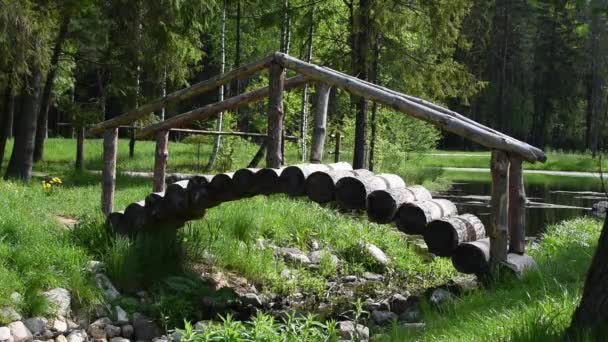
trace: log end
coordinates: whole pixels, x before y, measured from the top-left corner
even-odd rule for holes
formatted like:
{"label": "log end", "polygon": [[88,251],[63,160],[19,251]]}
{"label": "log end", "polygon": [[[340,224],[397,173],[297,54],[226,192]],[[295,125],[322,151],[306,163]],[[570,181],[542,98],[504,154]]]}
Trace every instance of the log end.
{"label": "log end", "polygon": [[335,200],[335,190],[336,192],[335,184],[331,176],[324,172],[313,172],[307,179],[305,184],[305,188],[306,194],[310,200],[321,204],[330,202]]}
{"label": "log end", "polygon": [[451,256],[458,245],[458,237],[451,224],[442,220],[435,220],[428,224],[424,231],[424,239],[429,249],[429,252],[441,257],[447,257]]}
{"label": "log end", "polygon": [[372,192],[367,198],[366,207],[367,214],[370,220],[370,221],[380,223],[388,223],[394,220],[398,210],[397,203],[393,200],[392,196],[385,191],[381,190]]}
{"label": "log end", "polygon": [[281,169],[265,168],[260,170],[255,174],[254,187],[256,193],[263,195],[269,195],[281,192],[281,188],[279,182],[279,178],[281,173]]}
{"label": "log end", "polygon": [[423,210],[415,206],[404,204],[399,208],[397,212],[396,219],[398,229],[404,233],[412,235],[424,235],[425,228],[427,223],[427,219],[425,214]]}
{"label": "log end", "polygon": [[489,244],[486,251],[474,244],[465,243],[458,246],[454,251],[452,257],[452,264],[460,273],[480,275],[488,273],[490,269],[489,261],[487,257],[489,254]]}
{"label": "log end", "polygon": [[281,189],[281,192],[287,193],[290,196],[295,197],[305,195],[305,187],[306,177],[301,167],[295,166],[289,166],[283,170],[279,178],[279,185]]}
{"label": "log end", "polygon": [[340,179],[336,185],[336,200],[340,208],[344,210],[358,210],[365,209],[367,194],[365,186],[360,180],[354,177],[345,177]]}
{"label": "log end", "polygon": [[260,170],[256,169],[244,168],[246,169],[240,169],[235,172],[233,176],[233,181],[235,194],[238,198],[251,197],[255,195],[254,188],[254,181],[255,173]]}

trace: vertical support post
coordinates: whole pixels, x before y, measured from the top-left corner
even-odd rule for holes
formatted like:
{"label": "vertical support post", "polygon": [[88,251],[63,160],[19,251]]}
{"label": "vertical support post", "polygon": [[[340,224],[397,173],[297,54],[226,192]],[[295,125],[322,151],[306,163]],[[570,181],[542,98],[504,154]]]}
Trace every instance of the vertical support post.
{"label": "vertical support post", "polygon": [[130,129],[129,127],[130,132],[129,151],[129,158],[132,159],[134,158],[135,149],[136,139],[136,131],[135,127],[131,127]]}
{"label": "vertical support post", "polygon": [[118,137],[118,128],[116,127],[105,130],[103,138],[103,158],[102,181],[101,209],[104,215],[109,215],[113,210],[116,176],[116,166]]}
{"label": "vertical support post", "polygon": [[525,205],[526,199],[523,174],[522,159],[515,157],[510,157],[509,176],[509,205],[508,209],[509,231],[509,252],[525,255],[525,236],[526,226]]}
{"label": "vertical support post", "polygon": [[158,132],[156,137],[155,160],[154,172],[153,179],[153,192],[160,192],[165,191],[166,171],[167,162],[168,158],[168,141],[169,131],[164,130]]}
{"label": "vertical support post", "polygon": [[493,150],[491,160],[492,191],[491,196],[491,211],[490,245],[491,267],[496,270],[498,265],[507,260],[508,240],[508,168],[509,164],[508,157],[504,151]]}
{"label": "vertical support post", "polygon": [[324,145],[325,144],[327,116],[329,97],[331,87],[327,83],[321,82],[317,82],[316,86],[317,98],[317,106],[315,116],[311,148],[310,163],[321,163],[323,159]]}
{"label": "vertical support post", "polygon": [[334,153],[335,161],[336,163],[340,162],[341,156],[340,157],[341,151],[341,139],[342,141],[341,133],[339,132],[337,132],[335,136],[336,140],[335,145],[335,149]]}
{"label": "vertical support post", "polygon": [[281,146],[283,131],[283,124],[284,116],[282,99],[283,101],[284,79],[285,79],[284,68],[276,62],[271,62],[269,69],[269,74],[270,78],[269,83],[269,101],[268,124],[267,152],[266,159],[266,168],[280,168],[282,160]]}
{"label": "vertical support post", "polygon": [[75,166],[76,170],[80,171],[84,171],[84,149],[85,131],[85,127],[83,126],[79,126],[78,129],[77,142],[76,157]]}

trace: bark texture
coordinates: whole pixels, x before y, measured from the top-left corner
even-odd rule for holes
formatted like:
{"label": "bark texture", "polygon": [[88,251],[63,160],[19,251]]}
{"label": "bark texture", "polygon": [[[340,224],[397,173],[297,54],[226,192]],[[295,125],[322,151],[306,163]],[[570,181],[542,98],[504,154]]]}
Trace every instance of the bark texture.
{"label": "bark texture", "polygon": [[435,200],[420,201],[402,204],[397,213],[396,221],[398,229],[406,234],[419,235],[424,235],[427,224],[434,220],[439,219],[443,217],[456,215],[458,214],[456,206],[451,201],[443,199],[433,199]]}
{"label": "bark texture", "polygon": [[373,173],[365,169],[360,169],[351,171],[347,170],[325,171],[321,171],[315,172],[308,177],[306,181],[306,193],[309,199],[317,203],[327,203],[335,200],[336,196],[336,185],[342,178],[352,176],[362,177],[366,176],[368,177],[373,175]]}
{"label": "bark texture", "polygon": [[116,180],[116,166],[118,142],[118,128],[108,129],[104,134],[103,143],[103,158],[102,181],[101,207],[103,215],[108,215],[113,211],[115,186]]}
{"label": "bark texture", "polygon": [[319,171],[342,170],[353,170],[349,163],[342,162],[344,163],[326,164],[307,164],[295,165],[286,167],[279,177],[279,181],[282,192],[286,193],[291,196],[304,196],[306,193],[306,179],[313,173]]}
{"label": "bark texture", "polygon": [[278,168],[282,165],[283,157],[281,151],[283,131],[283,122],[284,118],[283,103],[283,94],[285,79],[285,74],[283,68],[279,64],[273,63],[270,66],[269,75],[270,79],[269,90],[268,127],[266,166],[268,168]]}
{"label": "bark texture", "polygon": [[396,188],[373,191],[367,198],[366,207],[368,217],[372,222],[383,223],[388,223],[394,220],[400,206],[406,203],[431,200],[433,195],[425,188],[421,186],[412,186],[410,187]]}
{"label": "bark texture", "polygon": [[359,177],[351,176],[340,179],[336,185],[336,200],[339,207],[344,210],[362,210],[366,208],[366,200],[368,195],[377,190],[380,190],[405,187],[405,182],[399,176],[391,174],[381,174],[368,177]]}
{"label": "bark texture", "polygon": [[479,218],[471,214],[465,214],[463,215],[447,217],[430,222],[424,232],[424,238],[430,252],[438,256],[446,257],[450,256],[460,243],[466,242],[475,241],[486,237],[485,227]]}
{"label": "bark texture", "polygon": [[509,161],[507,156],[503,151],[492,151],[491,166],[492,181],[491,206],[491,226],[488,233],[491,241],[491,262],[496,269],[502,262],[506,261],[508,252],[508,165]]}

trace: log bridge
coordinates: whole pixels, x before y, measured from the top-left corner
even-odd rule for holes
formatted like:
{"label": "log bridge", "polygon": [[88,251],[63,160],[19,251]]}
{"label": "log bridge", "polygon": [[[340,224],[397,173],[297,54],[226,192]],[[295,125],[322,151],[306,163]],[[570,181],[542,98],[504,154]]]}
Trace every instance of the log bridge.
{"label": "log bridge", "polygon": [[[456,268],[467,273],[479,273],[491,271],[505,265],[512,269],[524,268],[531,263],[525,252],[525,196],[522,167],[523,160],[532,163],[547,161],[545,153],[540,149],[476,122],[460,114],[427,101],[392,90],[325,67],[305,62],[283,53],[275,53],[262,59],[172,93],[108,120],[93,125],[88,132],[93,135],[103,135],[103,159],[101,208],[111,226],[119,232],[130,234],[154,224],[161,226],[179,227],[185,221],[202,217],[205,210],[226,201],[257,195],[284,192],[293,196],[306,195],[318,202],[335,201],[348,210],[367,209],[370,219],[380,222],[396,222],[398,227],[424,235],[430,249],[439,255],[451,256]],[[491,198],[491,224],[488,230],[472,215],[458,215],[451,205],[431,198],[427,191],[416,187],[406,187],[405,182],[394,175],[376,175],[366,170],[352,170],[344,165],[322,165],[326,132],[328,95],[331,87],[338,87],[350,93],[427,122],[443,130],[462,136],[491,150],[492,193]],[[235,109],[266,98],[268,102],[266,145],[266,169],[243,169],[234,173],[211,176],[198,176],[166,186],[166,168],[168,157],[168,131],[186,127],[194,121],[214,119],[220,112]],[[234,80],[251,76],[266,69],[269,74],[269,86],[245,93],[177,115],[138,130],[136,139],[156,138],[153,192],[145,201],[131,204],[124,212],[114,212],[118,127],[131,124],[150,113],[220,87]],[[316,86],[317,101],[309,166],[297,166],[295,171],[283,167],[284,120],[283,92],[302,87],[310,82]],[[276,182],[282,175],[296,173],[296,177],[286,182]],[[295,72],[296,76],[286,79],[286,69]],[[273,184],[283,184],[280,189],[273,188]]]}

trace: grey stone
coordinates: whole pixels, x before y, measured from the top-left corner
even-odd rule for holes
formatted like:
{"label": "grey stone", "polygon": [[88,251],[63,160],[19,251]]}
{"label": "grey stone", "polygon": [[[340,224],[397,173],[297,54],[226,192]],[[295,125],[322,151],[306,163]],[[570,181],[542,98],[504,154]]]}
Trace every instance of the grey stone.
{"label": "grey stone", "polygon": [[52,331],[56,333],[62,334],[68,331],[68,327],[67,322],[63,319],[52,319],[47,323],[47,327]]}
{"label": "grey stone", "polygon": [[599,201],[601,202],[594,203],[592,206],[592,214],[597,217],[602,219],[606,217],[606,213],[608,209],[608,201]]}
{"label": "grey stone", "polygon": [[394,321],[398,319],[398,316],[394,313],[390,311],[385,311],[377,310],[372,312],[372,318],[374,322],[378,325],[384,325],[389,324]]}
{"label": "grey stone", "polygon": [[337,323],[338,330],[340,337],[346,340],[352,341],[353,340],[357,341],[368,340],[369,338],[369,328],[365,326],[360,324],[356,324],[352,321],[342,321]]}
{"label": "grey stone", "polygon": [[391,310],[390,306],[390,302],[389,299],[385,299],[380,302],[380,311],[389,311]]}
{"label": "grey stone", "polygon": [[409,294],[407,291],[405,296],[401,294],[394,294],[390,297],[389,301],[390,305],[390,310],[396,314],[398,315],[401,314],[406,311],[411,304],[411,301],[408,300]]}
{"label": "grey stone", "polygon": [[80,328],[80,325],[72,320],[67,319],[66,322],[68,327],[68,331],[72,331]]}
{"label": "grey stone", "polygon": [[381,309],[381,304],[377,302],[371,301],[366,301],[368,302],[364,303],[363,307],[365,311],[370,312]]}
{"label": "grey stone", "polygon": [[324,258],[328,258],[335,267],[339,264],[340,260],[337,256],[328,251],[322,250],[317,250],[315,251],[314,251],[309,254],[309,258],[312,263],[319,264]]}
{"label": "grey stone", "polygon": [[370,272],[364,272],[362,276],[365,279],[369,281],[380,282],[384,281],[384,276],[382,276],[382,275]]}
{"label": "grey stone", "polygon": [[204,332],[208,326],[212,324],[212,321],[206,320],[204,321],[200,321],[195,324],[193,328],[194,328],[195,331],[200,332]]}
{"label": "grey stone", "polygon": [[365,249],[368,254],[379,264],[384,266],[388,266],[390,264],[390,260],[386,254],[379,248],[371,243],[367,243],[366,245],[365,243]]}
{"label": "grey stone", "polygon": [[344,277],[343,276],[342,281],[345,283],[349,283],[356,282],[358,280],[357,276],[353,275],[349,275]]}
{"label": "grey stone", "polygon": [[121,334],[121,327],[116,326],[112,325],[106,325],[104,329],[106,334],[106,337],[111,339],[111,338],[120,336]]}
{"label": "grey stone", "polygon": [[450,292],[442,288],[438,288],[434,290],[433,291],[430,297],[430,303],[436,307],[440,307],[451,302],[455,299],[455,296]]}
{"label": "grey stone", "polygon": [[129,317],[127,312],[119,306],[115,306],[114,308],[115,318],[115,322],[120,325],[123,325],[129,323]]}
{"label": "grey stone", "polygon": [[133,318],[134,335],[137,340],[146,340],[150,341],[155,337],[162,335],[160,329],[153,320],[150,319],[139,313],[134,313]]}
{"label": "grey stone", "polygon": [[419,322],[417,323],[405,323],[401,325],[403,327],[407,329],[418,330],[423,330],[425,327],[425,323]]}
{"label": "grey stone", "polygon": [[21,320],[22,318],[20,314],[13,308],[9,307],[4,307],[0,308],[0,321],[8,322],[12,322]]}
{"label": "grey stone", "polygon": [[21,294],[17,292],[12,292],[14,293],[11,293],[10,297],[13,304],[19,304],[21,303],[23,299]]}
{"label": "grey stone", "polygon": [[407,309],[406,311],[399,315],[399,319],[401,322],[408,323],[418,323],[422,321],[421,313],[419,308],[416,306],[417,307],[412,307]]}
{"label": "grey stone", "polygon": [[311,262],[307,255],[303,252],[300,250],[296,248],[278,248],[277,250],[280,255],[285,259],[285,261],[298,264],[310,264]]}
{"label": "grey stone", "polygon": [[54,342],[67,342],[67,338],[63,335],[58,335],[54,340]]}
{"label": "grey stone", "polygon": [[48,302],[51,310],[51,314],[57,317],[66,317],[70,315],[71,309],[71,296],[68,290],[61,288],[57,288],[43,293],[44,296]]}
{"label": "grey stone", "polygon": [[476,276],[472,275],[464,275],[458,276],[453,278],[448,281],[447,287],[453,292],[458,295],[459,295],[477,290],[480,286]]}
{"label": "grey stone", "polygon": [[130,340],[126,338],[120,337],[114,337],[110,339],[110,342],[130,342]]}
{"label": "grey stone", "polygon": [[87,338],[87,335],[85,331],[83,330],[73,330],[67,337],[67,341],[70,342],[85,342]]}
{"label": "grey stone", "polygon": [[165,336],[160,336],[162,337],[157,337],[152,339],[152,342],[167,342],[169,341],[167,337]]}
{"label": "grey stone", "polygon": [[246,306],[250,305],[256,308],[259,308],[263,306],[263,302],[262,301],[258,295],[254,293],[246,293],[245,295],[241,296],[241,300],[244,305]]}
{"label": "grey stone", "polygon": [[112,324],[112,320],[110,318],[106,317],[102,317],[90,324],[96,326],[97,326],[103,329],[107,325],[108,325]]}
{"label": "grey stone", "polygon": [[31,342],[33,341],[33,337],[31,333],[27,327],[21,321],[17,321],[9,324],[8,327],[10,330],[14,342]]}
{"label": "grey stone", "polygon": [[168,337],[170,342],[180,342],[182,338],[182,333],[178,330],[175,331],[168,335]]}
{"label": "grey stone", "polygon": [[309,242],[309,246],[311,250],[316,251],[320,249],[320,245],[318,241],[316,240],[312,240]]}
{"label": "grey stone", "polygon": [[106,337],[105,326],[91,324],[87,330],[87,334],[93,339],[96,340],[106,339]]}
{"label": "grey stone", "polygon": [[121,336],[128,339],[132,338],[134,334],[134,329],[132,325],[128,324],[127,325],[123,325],[121,328]]}
{"label": "grey stone", "polygon": [[98,288],[102,290],[104,292],[105,298],[109,300],[113,300],[117,299],[120,295],[118,291],[114,286],[108,277],[104,274],[96,274],[95,276],[95,280]]}
{"label": "grey stone", "polygon": [[91,273],[94,274],[95,274],[99,273],[103,271],[105,267],[105,264],[99,261],[92,260],[87,263],[86,270]]}
{"label": "grey stone", "polygon": [[6,327],[2,326],[4,327],[0,327],[0,342],[12,342],[13,340],[10,329],[7,327]]}
{"label": "grey stone", "polygon": [[288,280],[292,278],[292,276],[291,271],[287,268],[286,268],[282,270],[280,275],[283,279],[287,279]]}

